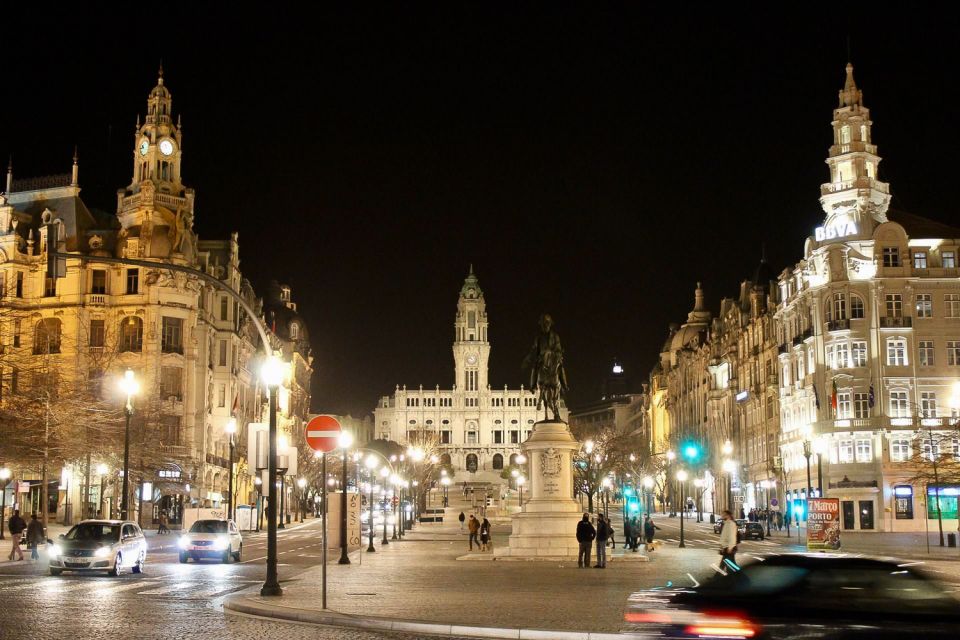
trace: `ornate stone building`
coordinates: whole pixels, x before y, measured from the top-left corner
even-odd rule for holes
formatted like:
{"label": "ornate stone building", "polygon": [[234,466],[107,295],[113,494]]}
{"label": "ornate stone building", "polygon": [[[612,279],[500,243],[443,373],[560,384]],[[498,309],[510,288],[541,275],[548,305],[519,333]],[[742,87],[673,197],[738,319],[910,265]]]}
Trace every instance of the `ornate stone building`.
{"label": "ornate stone building", "polygon": [[[403,444],[427,434],[436,439],[442,458],[455,468],[455,482],[502,484],[501,472],[520,452],[520,444],[529,436],[538,417],[535,395],[526,389],[493,388],[488,382],[488,367],[491,345],[488,338],[488,321],[483,294],[472,266],[460,292],[454,326],[454,385],[450,389],[397,386],[393,395],[382,397],[374,413],[376,438],[392,440]],[[561,406],[564,421],[567,415],[566,408]]]}

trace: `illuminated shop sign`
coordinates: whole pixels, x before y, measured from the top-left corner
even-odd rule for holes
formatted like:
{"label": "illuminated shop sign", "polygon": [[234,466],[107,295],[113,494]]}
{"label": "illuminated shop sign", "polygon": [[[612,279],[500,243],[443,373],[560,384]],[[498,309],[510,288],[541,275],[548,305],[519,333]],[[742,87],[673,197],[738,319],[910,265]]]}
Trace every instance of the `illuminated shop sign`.
{"label": "illuminated shop sign", "polygon": [[855,235],[858,233],[856,226],[853,221],[842,219],[833,222],[825,226],[815,228],[815,237],[818,242]]}

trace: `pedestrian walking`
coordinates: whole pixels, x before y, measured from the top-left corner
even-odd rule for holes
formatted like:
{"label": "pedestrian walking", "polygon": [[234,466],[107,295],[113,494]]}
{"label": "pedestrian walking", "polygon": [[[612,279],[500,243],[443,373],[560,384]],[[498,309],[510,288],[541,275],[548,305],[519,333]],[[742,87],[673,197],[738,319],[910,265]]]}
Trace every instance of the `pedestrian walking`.
{"label": "pedestrian walking", "polygon": [[167,512],[165,509],[160,512],[158,520],[158,535],[169,533]]}
{"label": "pedestrian walking", "polygon": [[11,551],[8,557],[10,561],[15,561],[15,556],[19,556],[16,560],[25,560],[20,546],[22,534],[27,527],[25,522],[20,515],[19,510],[14,510],[13,514],[8,522],[8,529],[11,535],[12,546]]}
{"label": "pedestrian walking", "polygon": [[480,526],[480,541],[481,551],[487,551],[491,540],[491,536],[490,531],[491,525],[488,519],[484,518]]}
{"label": "pedestrian walking", "polygon": [[738,530],[737,525],[733,518],[732,513],[728,510],[724,510],[723,515],[724,521],[722,527],[720,537],[720,551],[722,567],[724,574],[730,569],[738,570],[735,560],[735,555],[737,550],[738,536]]}
{"label": "pedestrian walking", "polygon": [[593,568],[605,568],[606,560],[606,544],[611,532],[610,528],[608,523],[602,514],[598,514],[596,532],[597,563]]}
{"label": "pedestrian walking", "polygon": [[458,518],[460,523],[460,528],[461,532],[463,531],[464,527],[465,520],[465,516],[464,512],[461,511]]}
{"label": "pedestrian walking", "polygon": [[633,546],[633,541],[635,533],[630,518],[625,517],[623,522],[624,544],[623,546],[624,550]]}
{"label": "pedestrian walking", "polygon": [[472,513],[469,517],[468,525],[469,535],[469,548],[472,552],[474,542],[476,542],[479,548],[480,544],[478,537],[480,527],[480,523]]}
{"label": "pedestrian walking", "polygon": [[578,567],[583,568],[589,568],[590,564],[591,546],[596,535],[596,531],[590,522],[588,513],[584,513],[582,520],[578,523],[576,531],[576,537],[579,544],[578,561]]}
{"label": "pedestrian walking", "polygon": [[644,530],[644,536],[647,552],[651,551],[656,548],[653,544],[656,530],[658,529],[649,514],[646,514],[643,526]]}
{"label": "pedestrian walking", "polygon": [[31,517],[31,521],[28,526],[26,532],[26,537],[28,545],[31,550],[31,560],[39,560],[39,555],[38,551],[39,545],[44,543],[46,539],[42,522],[37,519],[35,512]]}
{"label": "pedestrian walking", "polygon": [[632,540],[631,549],[634,553],[637,551],[642,534],[642,529],[637,517],[635,516],[630,519],[631,525]]}

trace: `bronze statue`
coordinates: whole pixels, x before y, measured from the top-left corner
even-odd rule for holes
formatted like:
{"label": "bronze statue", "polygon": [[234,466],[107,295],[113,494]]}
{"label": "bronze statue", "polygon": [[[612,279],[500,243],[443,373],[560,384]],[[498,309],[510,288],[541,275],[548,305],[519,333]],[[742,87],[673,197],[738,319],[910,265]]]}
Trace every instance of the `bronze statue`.
{"label": "bronze statue", "polygon": [[559,402],[562,394],[566,394],[569,389],[563,363],[563,352],[559,337],[552,329],[553,322],[549,313],[540,316],[540,332],[536,338],[530,352],[524,360],[524,367],[531,367],[530,388],[538,391],[537,411],[544,407],[546,417],[549,418],[547,411],[552,409],[554,421],[561,421],[559,407]]}

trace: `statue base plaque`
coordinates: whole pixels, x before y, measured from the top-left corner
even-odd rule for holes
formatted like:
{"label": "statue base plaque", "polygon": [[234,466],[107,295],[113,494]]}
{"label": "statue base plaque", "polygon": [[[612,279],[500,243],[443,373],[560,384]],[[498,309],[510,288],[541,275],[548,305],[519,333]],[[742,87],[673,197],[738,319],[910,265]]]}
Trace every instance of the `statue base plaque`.
{"label": "statue base plaque", "polygon": [[559,421],[542,421],[535,424],[532,435],[520,446],[528,461],[529,469],[528,480],[529,496],[520,513],[512,515],[512,530],[508,545],[494,547],[494,559],[566,560],[577,559],[579,547],[576,537],[576,525],[582,518],[582,507],[573,497],[573,455],[581,446],[572,435],[567,424]]}

